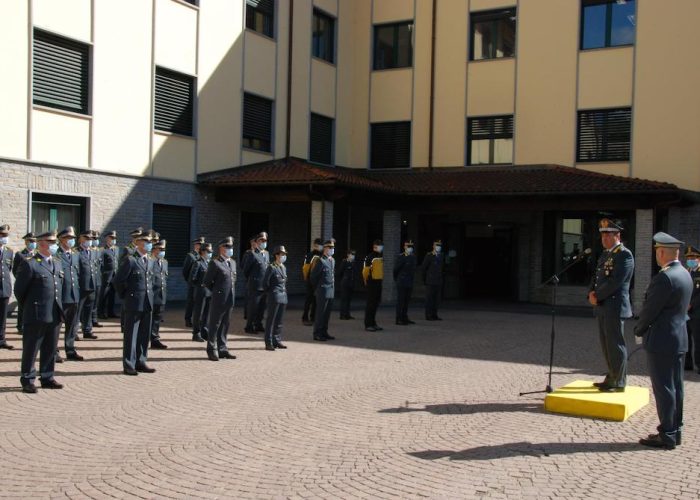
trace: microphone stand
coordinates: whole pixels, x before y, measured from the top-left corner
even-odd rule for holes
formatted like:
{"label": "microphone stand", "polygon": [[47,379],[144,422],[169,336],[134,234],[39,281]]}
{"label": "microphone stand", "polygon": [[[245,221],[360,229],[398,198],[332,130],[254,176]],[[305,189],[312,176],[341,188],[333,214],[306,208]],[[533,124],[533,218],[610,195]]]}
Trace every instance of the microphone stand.
{"label": "microphone stand", "polygon": [[544,390],[529,391],[525,392],[520,392],[518,396],[541,393],[549,393],[553,392],[551,384],[552,380],[553,360],[554,356],[555,330],[556,309],[558,286],[561,277],[572,267],[582,261],[590,254],[590,250],[579,255],[562,269],[543,282],[540,286],[544,286],[549,284],[553,284],[552,291],[551,328],[550,339],[549,369],[548,376],[548,382]]}

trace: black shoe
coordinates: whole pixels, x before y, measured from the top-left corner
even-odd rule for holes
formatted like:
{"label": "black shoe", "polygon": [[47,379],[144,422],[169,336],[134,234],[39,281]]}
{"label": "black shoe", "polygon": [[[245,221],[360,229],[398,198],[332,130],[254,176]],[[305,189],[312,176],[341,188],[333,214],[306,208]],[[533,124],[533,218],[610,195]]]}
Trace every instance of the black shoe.
{"label": "black shoe", "polygon": [[325,341],[328,340],[324,337],[314,336],[313,339],[315,341]]}
{"label": "black shoe", "polygon": [[257,333],[264,333],[265,331],[264,327],[260,325],[259,325],[255,327],[254,332]]}
{"label": "black shoe", "polygon": [[59,364],[64,362],[64,360],[59,353],[56,353],[55,356],[55,363],[57,363]]}
{"label": "black shoe", "polygon": [[[107,320],[109,319],[108,315],[104,314],[100,314],[99,313],[98,318],[103,320]],[[95,326],[94,323],[93,326]]]}
{"label": "black shoe", "polygon": [[603,392],[610,393],[625,392],[625,387],[613,387],[606,385],[598,387],[598,391]]}
{"label": "black shoe", "polygon": [[346,316],[339,316],[339,319],[342,320],[349,320],[350,318]]}
{"label": "black shoe", "polygon": [[356,318],[350,315],[349,315],[345,318],[349,320],[353,320]]}
{"label": "black shoe", "polygon": [[108,316],[109,319],[113,318],[117,319],[115,318],[120,318],[120,316],[115,314],[116,313],[110,313]]}
{"label": "black shoe", "polygon": [[417,323],[409,319],[404,320],[408,323],[406,324],[412,325],[410,324],[415,324]]}
{"label": "black shoe", "polygon": [[397,325],[403,326],[411,324],[409,322],[402,320],[398,320],[394,323]]}
{"label": "black shoe", "polygon": [[61,389],[63,388],[63,384],[58,383],[54,378],[47,380],[41,380],[40,382],[42,389]]}
{"label": "black shoe", "polygon": [[303,320],[303,325],[308,326],[313,326],[313,321],[305,320]]}
{"label": "black shoe", "polygon": [[130,376],[137,376],[138,374],[137,370],[130,368],[124,368],[123,373]]}
{"label": "black shoe", "polygon": [[191,321],[187,321],[186,319],[185,324],[185,325],[187,328],[191,328],[193,325]]}
{"label": "black shoe", "polygon": [[265,350],[270,351],[275,351],[275,347],[271,345],[266,345]]}
{"label": "black shoe", "polygon": [[374,325],[374,327],[376,330],[377,331],[382,331],[383,329],[383,328],[377,325]]}
{"label": "black shoe", "polygon": [[434,320],[438,321],[442,321],[443,319],[437,316],[436,317],[435,315]]}
{"label": "black shoe", "polygon": [[686,365],[684,368],[685,371],[691,371],[695,368],[691,365]]}
{"label": "black shoe", "polygon": [[662,448],[670,450],[674,449],[676,446],[675,444],[663,441],[659,434],[654,434],[656,435],[651,435],[647,438],[643,438],[639,440],[639,443],[645,446],[653,447],[658,448]]}
{"label": "black shoe", "polygon": [[[676,446],[681,446],[682,442],[682,435],[681,431],[677,431],[676,436],[675,435]],[[648,439],[655,439],[658,434],[649,434],[647,438]]]}
{"label": "black shoe", "polygon": [[222,359],[236,359],[236,356],[231,354],[227,351],[223,351],[219,353],[219,358]]}
{"label": "black shoe", "polygon": [[198,335],[193,335],[192,340],[192,341],[199,342],[205,342],[205,340],[201,335],[197,334]]}
{"label": "black shoe", "polygon": [[91,333],[84,333],[83,336],[84,339],[89,339],[94,340],[98,338],[97,336],[90,332]]}
{"label": "black shoe", "polygon": [[92,325],[93,327],[102,328],[104,325],[101,323],[97,322],[93,322]]}
{"label": "black shoe", "polygon": [[22,385],[22,392],[30,394],[34,394],[37,393],[37,389],[35,385],[32,383],[28,383],[30,384]]}
{"label": "black shoe", "polygon": [[84,357],[80,355],[76,352],[70,352],[72,353],[67,353],[66,358],[67,360],[76,361],[83,361],[84,359]]}
{"label": "black shoe", "polygon": [[80,341],[82,340],[79,334],[75,334],[77,335],[75,336],[74,341]]}
{"label": "black shoe", "polygon": [[430,317],[426,317],[426,319],[425,317],[426,321],[436,321],[436,318]]}
{"label": "black shoe", "polygon": [[254,329],[252,328],[245,327],[244,330],[244,332],[250,334],[254,334],[256,333]]}
{"label": "black shoe", "polygon": [[374,332],[378,331],[377,327],[373,326],[367,326],[369,327],[365,327],[365,331],[369,331]]}
{"label": "black shoe", "polygon": [[275,345],[274,343],[274,348],[281,349],[287,349],[287,346],[281,343],[276,343]]}
{"label": "black shoe", "polygon": [[603,387],[607,387],[607,383],[605,382],[595,382],[594,381],[593,386],[599,388]]}
{"label": "black shoe", "polygon": [[156,369],[148,366],[149,365],[144,364],[136,367],[136,371],[138,372],[147,373],[152,373],[156,372]]}
{"label": "black shoe", "polygon": [[164,344],[159,340],[155,340],[151,342],[150,348],[152,349],[163,350],[168,348],[168,346]]}
{"label": "black shoe", "polygon": [[3,349],[10,350],[14,349],[14,346],[4,343],[0,345],[0,349]]}
{"label": "black shoe", "polygon": [[207,354],[209,360],[212,361],[219,361],[219,358],[215,353],[209,352]]}
{"label": "black shoe", "polygon": [[327,334],[325,336],[324,334],[322,338],[324,338],[326,340],[335,340],[335,337]]}

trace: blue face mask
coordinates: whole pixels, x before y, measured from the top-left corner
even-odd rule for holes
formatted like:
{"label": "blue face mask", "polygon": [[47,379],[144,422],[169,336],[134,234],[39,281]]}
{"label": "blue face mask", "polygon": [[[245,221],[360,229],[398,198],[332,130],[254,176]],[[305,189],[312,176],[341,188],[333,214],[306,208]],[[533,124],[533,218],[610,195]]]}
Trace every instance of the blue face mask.
{"label": "blue face mask", "polygon": [[115,239],[113,240],[112,240],[111,244],[112,246],[116,246],[117,244],[117,240]]}
{"label": "blue face mask", "polygon": [[37,243],[35,242],[29,242],[27,245],[27,249],[31,251],[35,250],[37,246]]}
{"label": "blue face mask", "polygon": [[406,250],[407,255],[409,255],[413,254],[414,248],[412,247],[407,247]]}
{"label": "blue face mask", "polygon": [[287,256],[285,255],[281,255],[280,257],[280,261],[283,265],[286,262],[287,258]]}
{"label": "blue face mask", "polygon": [[73,248],[75,245],[75,239],[70,239],[66,241],[66,243],[69,248]]}
{"label": "blue face mask", "polygon": [[442,247],[438,245],[436,246],[435,247],[435,251],[436,253],[440,253],[442,249]]}
{"label": "blue face mask", "polygon": [[52,256],[56,254],[58,250],[58,244],[54,243],[54,244],[49,245],[48,249],[50,253]]}
{"label": "blue face mask", "polygon": [[231,248],[227,248],[225,252],[225,255],[229,258],[233,256],[233,249]]}
{"label": "blue face mask", "polygon": [[81,243],[81,247],[85,249],[88,249],[90,246],[90,241],[84,241]]}
{"label": "blue face mask", "polygon": [[147,252],[151,252],[152,250],[153,244],[149,242],[146,242],[144,246],[144,250]]}
{"label": "blue face mask", "polygon": [[262,242],[258,244],[260,245],[259,246],[260,250],[265,250],[267,247],[267,242]]}
{"label": "blue face mask", "polygon": [[214,253],[206,253],[205,256],[206,260],[210,260],[212,258],[213,254]]}
{"label": "blue face mask", "polygon": [[165,251],[161,251],[159,255],[159,258],[165,258]]}
{"label": "blue face mask", "polygon": [[9,238],[7,237],[0,237],[0,244],[4,245],[9,243]]}
{"label": "blue face mask", "polygon": [[689,259],[686,261],[687,267],[692,268],[696,268],[698,265],[698,260],[696,259]]}

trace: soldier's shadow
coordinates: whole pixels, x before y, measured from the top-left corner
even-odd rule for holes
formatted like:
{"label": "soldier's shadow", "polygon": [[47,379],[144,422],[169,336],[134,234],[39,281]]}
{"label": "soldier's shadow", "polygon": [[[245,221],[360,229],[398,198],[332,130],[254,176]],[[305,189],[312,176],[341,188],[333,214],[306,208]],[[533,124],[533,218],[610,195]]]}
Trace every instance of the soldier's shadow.
{"label": "soldier's shadow", "polygon": [[401,406],[396,408],[390,408],[379,410],[378,413],[394,413],[396,414],[414,412],[425,412],[436,415],[458,415],[482,413],[521,412],[540,413],[544,413],[542,402],[510,402],[490,402],[460,403],[431,404],[420,407],[417,406],[411,407],[417,403],[406,402],[405,406]]}

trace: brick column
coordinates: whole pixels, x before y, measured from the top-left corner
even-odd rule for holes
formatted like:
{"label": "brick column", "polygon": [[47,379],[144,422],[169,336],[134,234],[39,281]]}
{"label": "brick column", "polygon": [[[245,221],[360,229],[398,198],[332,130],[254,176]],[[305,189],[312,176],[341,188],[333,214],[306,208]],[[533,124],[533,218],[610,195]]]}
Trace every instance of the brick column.
{"label": "brick column", "polygon": [[636,314],[641,310],[646,290],[651,280],[652,260],[654,256],[652,248],[653,224],[653,210],[649,209],[637,209],[636,214],[635,264],[634,287],[631,298],[634,312]]}
{"label": "brick column", "polygon": [[395,259],[400,251],[401,245],[401,211],[384,211],[383,218],[383,235],[384,251],[383,255],[384,265],[384,275],[382,297],[382,301],[386,303],[390,303],[395,301],[395,285],[392,273]]}
{"label": "brick column", "polygon": [[311,201],[311,219],[310,223],[311,227],[311,231],[309,245],[312,245],[314,239],[320,237],[324,242],[333,236],[333,202],[327,201]]}

